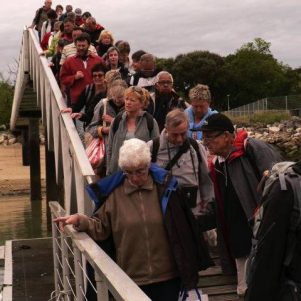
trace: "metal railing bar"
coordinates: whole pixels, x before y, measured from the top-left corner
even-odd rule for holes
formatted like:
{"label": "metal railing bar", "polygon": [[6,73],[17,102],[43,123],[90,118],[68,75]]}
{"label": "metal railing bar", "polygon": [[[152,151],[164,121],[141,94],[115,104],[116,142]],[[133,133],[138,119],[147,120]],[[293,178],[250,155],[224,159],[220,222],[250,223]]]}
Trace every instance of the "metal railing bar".
{"label": "metal railing bar", "polygon": [[64,243],[65,243],[68,248],[70,252],[73,256],[74,258],[74,253],[69,244],[65,238],[63,238]]}
{"label": "metal railing bar", "polygon": [[60,282],[62,287],[63,287],[63,281],[61,277],[60,273],[58,269],[56,269],[56,270],[58,277],[58,278]]}
{"label": "metal railing bar", "polygon": [[59,264],[62,269],[63,269],[63,263],[60,258],[58,254],[56,252],[56,256]]}
{"label": "metal railing bar", "polygon": [[[70,114],[62,114],[61,117],[64,122],[71,143],[74,149],[76,149],[77,154],[76,158],[77,160],[77,164],[79,165],[83,175],[87,176],[94,177],[95,175],[86,155],[84,148],[81,143],[79,136],[76,130],[76,134],[72,134],[72,129],[74,126],[73,120],[71,119]],[[46,76],[45,77],[55,97],[56,103],[58,107],[59,111],[60,111],[66,107],[66,105],[59,87],[53,74],[50,68],[49,68],[47,59],[43,56],[40,56],[38,62],[41,64]],[[42,51],[38,42],[35,37],[32,29],[28,29],[35,48],[37,54]]]}
{"label": "metal railing bar", "polygon": [[86,294],[85,291],[84,291],[82,286],[80,286],[80,289],[83,296],[86,301],[90,301],[86,298]]}
{"label": "metal railing bar", "polygon": [[66,275],[65,277],[67,282],[69,286],[71,292],[74,297],[76,297],[76,295],[73,289],[68,277]]}
{"label": "metal railing bar", "polygon": [[97,293],[97,290],[93,283],[91,281],[89,277],[86,272],[85,268],[80,264],[79,265],[85,277],[90,284],[94,291]]}
{"label": "metal railing bar", "polygon": [[76,275],[75,277],[75,272],[72,268],[69,262],[69,257],[64,256],[64,260],[69,268],[69,273],[70,271],[72,275],[75,280]]}
{"label": "metal railing bar", "polygon": [[58,239],[55,239],[55,242],[60,251],[62,252],[62,249],[58,241]]}
{"label": "metal railing bar", "polygon": [[[109,290],[117,300],[128,300],[135,301],[150,300],[138,287],[119,267],[85,232],[77,232],[72,226],[68,225],[64,228],[66,235],[70,236],[76,246],[82,253],[98,274],[104,281]],[[56,202],[50,202],[50,206],[53,213],[56,217],[60,216],[60,205]]]}

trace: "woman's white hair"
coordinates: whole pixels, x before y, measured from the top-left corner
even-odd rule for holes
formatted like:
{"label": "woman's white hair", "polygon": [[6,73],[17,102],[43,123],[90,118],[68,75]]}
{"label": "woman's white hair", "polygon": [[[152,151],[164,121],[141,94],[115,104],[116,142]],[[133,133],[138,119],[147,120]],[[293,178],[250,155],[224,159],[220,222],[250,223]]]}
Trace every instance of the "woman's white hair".
{"label": "woman's white hair", "polygon": [[119,167],[123,170],[127,168],[128,168],[144,166],[149,166],[151,161],[151,155],[150,150],[146,142],[136,138],[132,138],[134,139],[125,140],[119,151],[119,161],[118,159]]}

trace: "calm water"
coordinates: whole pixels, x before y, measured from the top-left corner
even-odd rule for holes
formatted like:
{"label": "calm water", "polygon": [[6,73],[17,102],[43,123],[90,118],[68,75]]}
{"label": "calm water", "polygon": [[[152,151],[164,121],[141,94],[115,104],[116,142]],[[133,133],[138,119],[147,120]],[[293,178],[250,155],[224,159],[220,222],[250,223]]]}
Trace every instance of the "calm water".
{"label": "calm water", "polygon": [[17,239],[23,239],[32,238],[43,237],[51,235],[47,230],[46,205],[46,200],[31,202],[29,195],[21,196],[10,196],[0,197],[0,245],[4,244],[6,240]]}
{"label": "calm water", "polygon": [[[24,195],[20,196],[0,196],[0,245],[4,245],[6,240],[19,239],[25,239],[43,237],[49,236],[52,234],[47,229],[46,206],[46,200],[31,202],[29,195]],[[0,266],[0,286],[3,282],[3,270]],[[0,294],[0,300],[1,298],[1,292]]]}

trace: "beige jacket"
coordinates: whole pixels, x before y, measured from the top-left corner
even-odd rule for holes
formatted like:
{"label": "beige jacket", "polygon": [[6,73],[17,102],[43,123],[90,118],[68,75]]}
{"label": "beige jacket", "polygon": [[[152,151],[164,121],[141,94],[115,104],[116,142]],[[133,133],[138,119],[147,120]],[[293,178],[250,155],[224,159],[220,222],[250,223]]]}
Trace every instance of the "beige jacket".
{"label": "beige jacket", "polygon": [[157,188],[150,175],[147,182],[141,189],[131,185],[126,178],[125,183],[113,191],[105,203],[96,213],[94,217],[90,218],[80,214],[80,223],[76,230],[85,231],[95,240],[103,240],[107,238],[112,234],[116,250],[117,260],[117,264],[139,285],[144,285],[156,282],[164,281],[178,276],[175,263],[164,226],[162,214],[158,197]]}

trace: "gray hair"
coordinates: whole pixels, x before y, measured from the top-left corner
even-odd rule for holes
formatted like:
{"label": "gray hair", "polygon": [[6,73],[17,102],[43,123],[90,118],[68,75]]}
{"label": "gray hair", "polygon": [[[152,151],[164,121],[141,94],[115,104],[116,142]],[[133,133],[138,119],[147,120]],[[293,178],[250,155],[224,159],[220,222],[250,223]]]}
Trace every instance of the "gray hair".
{"label": "gray hair", "polygon": [[155,82],[156,83],[158,83],[161,76],[163,75],[167,75],[171,77],[171,81],[174,82],[172,74],[166,71],[162,71],[160,72],[156,75]]}
{"label": "gray hair", "polygon": [[196,86],[189,90],[189,99],[192,100],[207,101],[209,104],[211,101],[211,94],[208,86],[207,85],[197,84]]}
{"label": "gray hair", "polygon": [[175,109],[171,111],[166,115],[165,128],[175,128],[177,127],[184,122],[186,122],[188,127],[188,125],[189,123],[187,115],[182,109]]}
{"label": "gray hair", "polygon": [[154,55],[147,53],[143,54],[140,58],[140,62],[151,62],[155,63],[156,60]]}
{"label": "gray hair", "polygon": [[124,96],[126,88],[124,85],[118,84],[114,84],[110,87],[109,92],[110,97],[114,99],[119,96]]}
{"label": "gray hair", "polygon": [[119,159],[118,161],[119,167],[123,170],[130,167],[149,166],[151,161],[151,155],[149,147],[146,142],[136,138],[131,138],[133,139],[125,140],[124,142],[120,149],[119,154]]}

